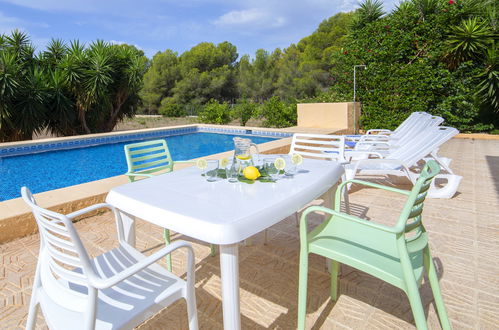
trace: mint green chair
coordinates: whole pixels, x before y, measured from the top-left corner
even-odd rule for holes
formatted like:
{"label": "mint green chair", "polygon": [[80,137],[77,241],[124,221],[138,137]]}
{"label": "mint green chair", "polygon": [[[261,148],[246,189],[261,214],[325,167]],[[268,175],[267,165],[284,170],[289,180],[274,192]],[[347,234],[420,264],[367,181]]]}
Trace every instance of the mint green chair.
{"label": "mint green chair", "polygon": [[[193,163],[190,161],[173,161],[166,140],[162,139],[147,141],[125,145],[124,147],[128,170],[125,174],[128,176],[130,182],[134,182],[139,178],[147,178],[152,177],[155,175],[166,173],[173,171],[174,165],[176,163]],[[170,233],[169,229],[164,229],[164,238],[166,245],[171,244]],[[171,271],[172,267],[171,255],[169,253],[166,257],[168,270]],[[215,247],[211,243],[211,256],[215,255]]]}
{"label": "mint green chair", "polygon": [[[416,324],[418,329],[428,329],[419,291],[425,269],[426,270],[435,301],[442,329],[451,329],[441,294],[437,276],[428,245],[428,235],[422,223],[423,204],[433,179],[439,172],[439,166],[433,159],[425,165],[419,178],[410,192],[358,180],[350,180],[342,183],[338,188],[335,198],[335,210],[317,206],[310,207],[305,210],[300,221],[300,257],[298,311],[298,329],[304,329],[305,325],[308,271],[308,253],[314,253],[332,260],[330,296],[333,300],[337,299],[339,264],[343,263],[372,275],[401,289],[407,294]],[[387,226],[375,223],[340,212],[341,193],[347,183],[355,183],[407,195],[408,199],[395,226]],[[330,215],[325,221],[307,234],[307,216],[313,212],[321,212]]]}

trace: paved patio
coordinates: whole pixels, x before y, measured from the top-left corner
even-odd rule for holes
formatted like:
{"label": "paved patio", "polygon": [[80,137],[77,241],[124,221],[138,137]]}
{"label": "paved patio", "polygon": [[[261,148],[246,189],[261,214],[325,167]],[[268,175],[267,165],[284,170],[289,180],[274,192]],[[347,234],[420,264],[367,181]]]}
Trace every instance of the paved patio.
{"label": "paved patio", "polygon": [[[499,141],[462,139],[453,139],[444,146],[440,153],[453,159],[451,166],[463,179],[457,196],[450,200],[427,199],[423,222],[430,234],[430,245],[437,267],[444,299],[453,329],[499,329],[499,183]],[[298,230],[292,217],[270,228],[268,244],[263,245],[263,234],[256,235],[250,245],[240,247],[240,260],[242,325],[244,329],[296,329],[298,262],[299,241]],[[310,264],[307,328],[320,329],[350,328],[355,329],[413,329],[414,325],[410,306],[402,291],[359,271],[343,266],[340,281],[340,298],[335,304],[328,298],[329,278],[323,258],[312,256]],[[38,234],[0,245],[0,329],[24,328],[39,245]],[[196,288],[200,325],[202,329],[222,329],[222,312],[218,257],[209,257],[209,245],[176,234],[174,238],[188,239],[194,243],[196,258]],[[404,201],[399,195],[365,188],[358,189],[354,188],[351,197],[353,213],[381,223],[393,224]],[[115,244],[114,220],[108,212],[80,221],[76,225],[91,253],[97,254]],[[139,327],[143,329],[187,329],[185,303],[178,302]],[[162,229],[140,221],[137,228],[137,245],[139,249],[151,251],[162,245]],[[421,290],[430,329],[438,329],[439,325],[429,285],[424,284]],[[184,257],[180,251],[174,254],[174,272],[181,275],[184,271]],[[40,312],[37,326],[47,328]],[[321,221],[318,215],[312,223]]]}

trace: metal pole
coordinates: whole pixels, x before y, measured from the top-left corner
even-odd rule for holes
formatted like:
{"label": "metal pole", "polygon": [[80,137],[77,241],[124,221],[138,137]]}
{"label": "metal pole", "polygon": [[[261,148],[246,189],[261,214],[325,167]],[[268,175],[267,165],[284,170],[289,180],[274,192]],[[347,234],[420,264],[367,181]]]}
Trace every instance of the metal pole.
{"label": "metal pole", "polygon": [[353,79],[354,89],[353,99],[354,107],[353,119],[354,123],[354,134],[357,134],[357,126],[356,119],[357,121],[356,114],[356,68],[359,67],[366,68],[366,65],[354,65],[354,81]]}

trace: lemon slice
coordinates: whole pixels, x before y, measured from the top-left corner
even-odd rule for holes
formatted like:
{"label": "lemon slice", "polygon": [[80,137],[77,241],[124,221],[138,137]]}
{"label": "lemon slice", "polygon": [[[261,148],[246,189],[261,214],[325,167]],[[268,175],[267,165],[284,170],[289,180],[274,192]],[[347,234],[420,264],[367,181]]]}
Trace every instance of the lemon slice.
{"label": "lemon slice", "polygon": [[293,164],[298,166],[298,165],[302,164],[303,160],[303,158],[300,154],[296,154],[296,153],[291,156],[291,161]]}
{"label": "lemon slice", "polygon": [[247,160],[251,158],[251,156],[249,155],[238,155],[235,157],[241,160]]}
{"label": "lemon slice", "polygon": [[199,169],[203,170],[207,168],[207,161],[204,159],[199,159],[198,161],[197,159],[196,165]]}
{"label": "lemon slice", "polygon": [[228,163],[229,165],[229,160],[228,158],[224,158],[220,160],[220,167],[224,168],[227,167]]}
{"label": "lemon slice", "polygon": [[274,166],[279,170],[284,170],[284,169],[286,166],[286,160],[280,157],[278,158],[276,158],[274,162]]}

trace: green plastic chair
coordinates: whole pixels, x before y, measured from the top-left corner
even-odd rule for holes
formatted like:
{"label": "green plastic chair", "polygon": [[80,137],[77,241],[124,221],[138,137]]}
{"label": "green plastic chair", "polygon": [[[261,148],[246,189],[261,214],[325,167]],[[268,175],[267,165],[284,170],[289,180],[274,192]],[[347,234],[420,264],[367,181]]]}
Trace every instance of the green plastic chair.
{"label": "green plastic chair", "polygon": [[[190,161],[173,161],[166,140],[162,139],[147,141],[125,145],[124,147],[128,170],[125,174],[128,176],[130,182],[134,182],[139,178],[148,178],[157,175],[171,172],[174,168],[174,164],[179,163],[194,163]],[[166,245],[171,244],[170,231],[165,228],[164,231],[164,238]],[[172,267],[171,255],[169,253],[166,257],[168,270],[171,271]],[[210,243],[211,255],[215,256],[215,246]]]}
{"label": "green plastic chair", "polygon": [[[314,253],[332,260],[330,296],[333,300],[337,299],[339,264],[343,263],[372,275],[401,289],[407,294],[416,324],[418,329],[428,329],[419,291],[425,269],[426,270],[434,297],[442,329],[451,329],[441,294],[437,276],[428,245],[428,235],[422,223],[423,204],[432,180],[439,172],[439,166],[433,159],[425,165],[419,178],[410,192],[359,180],[350,180],[342,183],[336,192],[334,210],[318,206],[309,207],[304,212],[300,221],[300,253],[298,315],[298,329],[304,329],[305,325],[308,271],[308,253]],[[387,226],[371,222],[354,216],[339,212],[340,208],[341,191],[349,183],[355,183],[399,193],[408,196],[396,226]],[[329,215],[325,221],[307,234],[307,216],[313,212],[322,212]]]}

